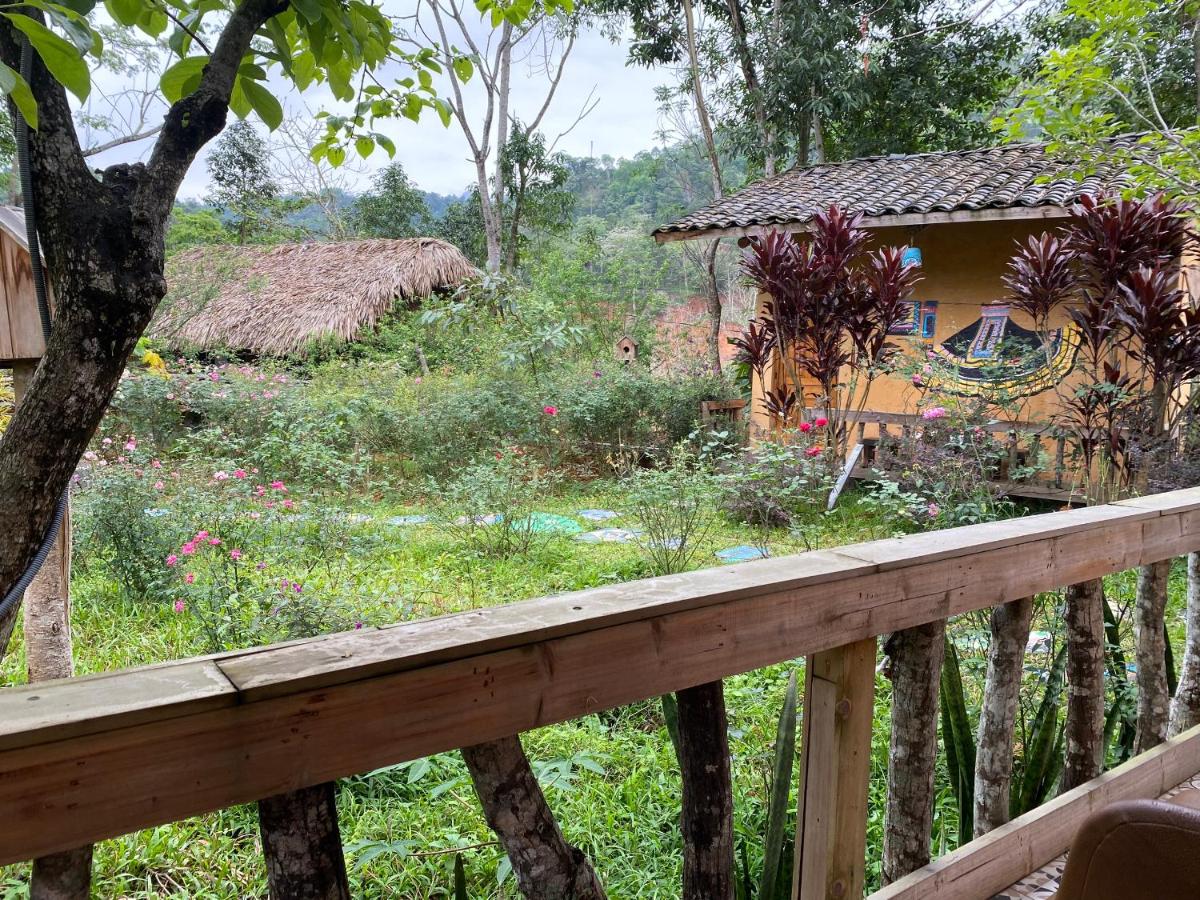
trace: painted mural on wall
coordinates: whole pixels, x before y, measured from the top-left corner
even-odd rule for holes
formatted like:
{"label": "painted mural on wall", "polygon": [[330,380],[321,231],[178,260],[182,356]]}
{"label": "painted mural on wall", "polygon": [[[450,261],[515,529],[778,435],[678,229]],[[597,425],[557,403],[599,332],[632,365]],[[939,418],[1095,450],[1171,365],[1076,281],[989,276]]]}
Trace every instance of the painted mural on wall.
{"label": "painted mural on wall", "polygon": [[1028,397],[1054,387],[1071,371],[1080,345],[1077,327],[1070,324],[1051,331],[1048,354],[1041,346],[1041,340],[1035,332],[1019,325],[1011,319],[1009,306],[996,304],[981,307],[980,318],[931,348],[934,360],[940,364],[935,367],[938,388],[960,396],[977,396],[1003,391],[1011,396]]}

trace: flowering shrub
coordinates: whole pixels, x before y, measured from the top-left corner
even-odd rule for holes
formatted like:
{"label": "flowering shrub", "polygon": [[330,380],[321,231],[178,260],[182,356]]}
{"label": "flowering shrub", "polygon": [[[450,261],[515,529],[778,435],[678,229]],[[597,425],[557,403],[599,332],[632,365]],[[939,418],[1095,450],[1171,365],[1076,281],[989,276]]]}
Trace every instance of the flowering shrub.
{"label": "flowering shrub", "polygon": [[823,417],[811,422],[804,422],[795,430],[781,434],[780,442],[760,441],[739,456],[726,459],[719,465],[719,481],[723,488],[722,505],[731,518],[761,528],[792,526],[807,513],[823,510],[834,480],[822,456],[825,448],[819,442],[829,423]]}

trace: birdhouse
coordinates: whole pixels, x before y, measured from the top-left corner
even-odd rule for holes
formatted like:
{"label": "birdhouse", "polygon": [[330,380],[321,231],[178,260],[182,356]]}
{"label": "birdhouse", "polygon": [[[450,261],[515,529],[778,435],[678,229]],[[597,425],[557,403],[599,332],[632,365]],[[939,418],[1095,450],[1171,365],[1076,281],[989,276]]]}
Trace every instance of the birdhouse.
{"label": "birdhouse", "polygon": [[638,343],[629,336],[625,336],[616,342],[614,350],[616,358],[621,362],[628,363],[636,359],[638,351]]}
{"label": "birdhouse", "polygon": [[24,231],[24,217],[19,209],[0,206],[0,367],[12,367],[14,363],[36,361],[44,355],[45,345],[34,287],[28,247]]}

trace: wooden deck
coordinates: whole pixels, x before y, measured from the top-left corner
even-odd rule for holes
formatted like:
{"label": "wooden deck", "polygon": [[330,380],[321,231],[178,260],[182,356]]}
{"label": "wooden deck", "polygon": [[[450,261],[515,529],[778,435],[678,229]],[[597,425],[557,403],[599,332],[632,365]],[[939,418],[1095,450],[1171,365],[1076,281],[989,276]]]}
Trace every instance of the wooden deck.
{"label": "wooden deck", "polygon": [[[809,657],[796,843],[804,899],[862,895],[875,656],[866,652],[880,635],[1200,550],[1200,488],[1111,504],[866,543],[566,594],[439,618],[114,673],[0,690],[0,864],[15,862],[403,761],[522,732],[803,656]],[[1059,799],[938,863],[922,887],[893,886],[875,898],[988,897],[1061,853],[1071,830],[1091,808],[1128,790],[1153,797],[1200,769],[1200,729]]]}

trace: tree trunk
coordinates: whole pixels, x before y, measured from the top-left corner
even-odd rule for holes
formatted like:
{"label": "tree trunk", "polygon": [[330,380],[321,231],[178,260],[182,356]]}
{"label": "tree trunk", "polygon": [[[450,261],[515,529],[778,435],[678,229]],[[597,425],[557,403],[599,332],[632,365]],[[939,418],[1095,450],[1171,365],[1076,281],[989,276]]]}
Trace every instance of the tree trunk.
{"label": "tree trunk", "polygon": [[682,900],[734,900],[733,804],[726,715],[722,681],[715,681],[677,692],[679,743],[679,760],[682,778],[682,801],[681,824],[684,853]]}
{"label": "tree trunk", "polygon": [[1066,591],[1067,669],[1067,708],[1065,728],[1065,754],[1059,793],[1067,791],[1101,774],[1104,762],[1105,698],[1104,666],[1105,660],[1104,589],[1102,580],[1096,579],[1068,587]]}
{"label": "tree trunk", "polygon": [[335,783],[329,782],[262,799],[257,805],[271,900],[351,900],[337,817]]}
{"label": "tree trunk", "polygon": [[889,657],[893,685],[891,734],[888,773],[888,791],[884,830],[882,870],[883,884],[888,884],[929,863],[937,749],[938,695],[940,672],[944,655],[945,621],[941,620],[893,633],[885,644],[885,651]]}
{"label": "tree trunk", "polygon": [[604,900],[606,894],[584,853],[566,842],[529,764],[518,737],[514,736],[461,749],[489,826],[496,833],[510,860],[521,892],[529,900]]}
{"label": "tree trunk", "polygon": [[39,858],[33,862],[29,896],[30,900],[87,900],[91,896],[90,883],[93,848],[88,846]]}
{"label": "tree trunk", "polygon": [[727,0],[726,4],[730,15],[730,33],[744,79],[747,94],[750,99],[759,139],[763,151],[764,177],[773,177],[776,173],[776,162],[774,142],[768,125],[763,95],[753,57],[750,51],[741,0]]}
{"label": "tree trunk", "polygon": [[722,370],[720,351],[721,331],[723,308],[716,271],[716,257],[719,246],[719,240],[712,240],[704,252],[704,262],[707,309],[709,328],[707,343],[708,366],[714,374],[720,374]]}
{"label": "tree trunk", "polygon": [[991,615],[987,673],[977,739],[974,793],[974,837],[980,837],[1009,820],[1015,717],[1018,706],[1026,645],[1028,641],[1033,607],[1032,597],[994,607]]}
{"label": "tree trunk", "polygon": [[1136,652],[1138,695],[1137,735],[1135,742],[1135,753],[1146,752],[1166,739],[1170,701],[1166,673],[1165,634],[1165,610],[1170,559],[1140,567],[1138,574],[1135,616]]}
{"label": "tree trunk", "polygon": [[1180,681],[1172,704],[1168,736],[1172,737],[1200,723],[1200,553],[1191,553],[1187,560],[1187,585],[1186,640]]}

